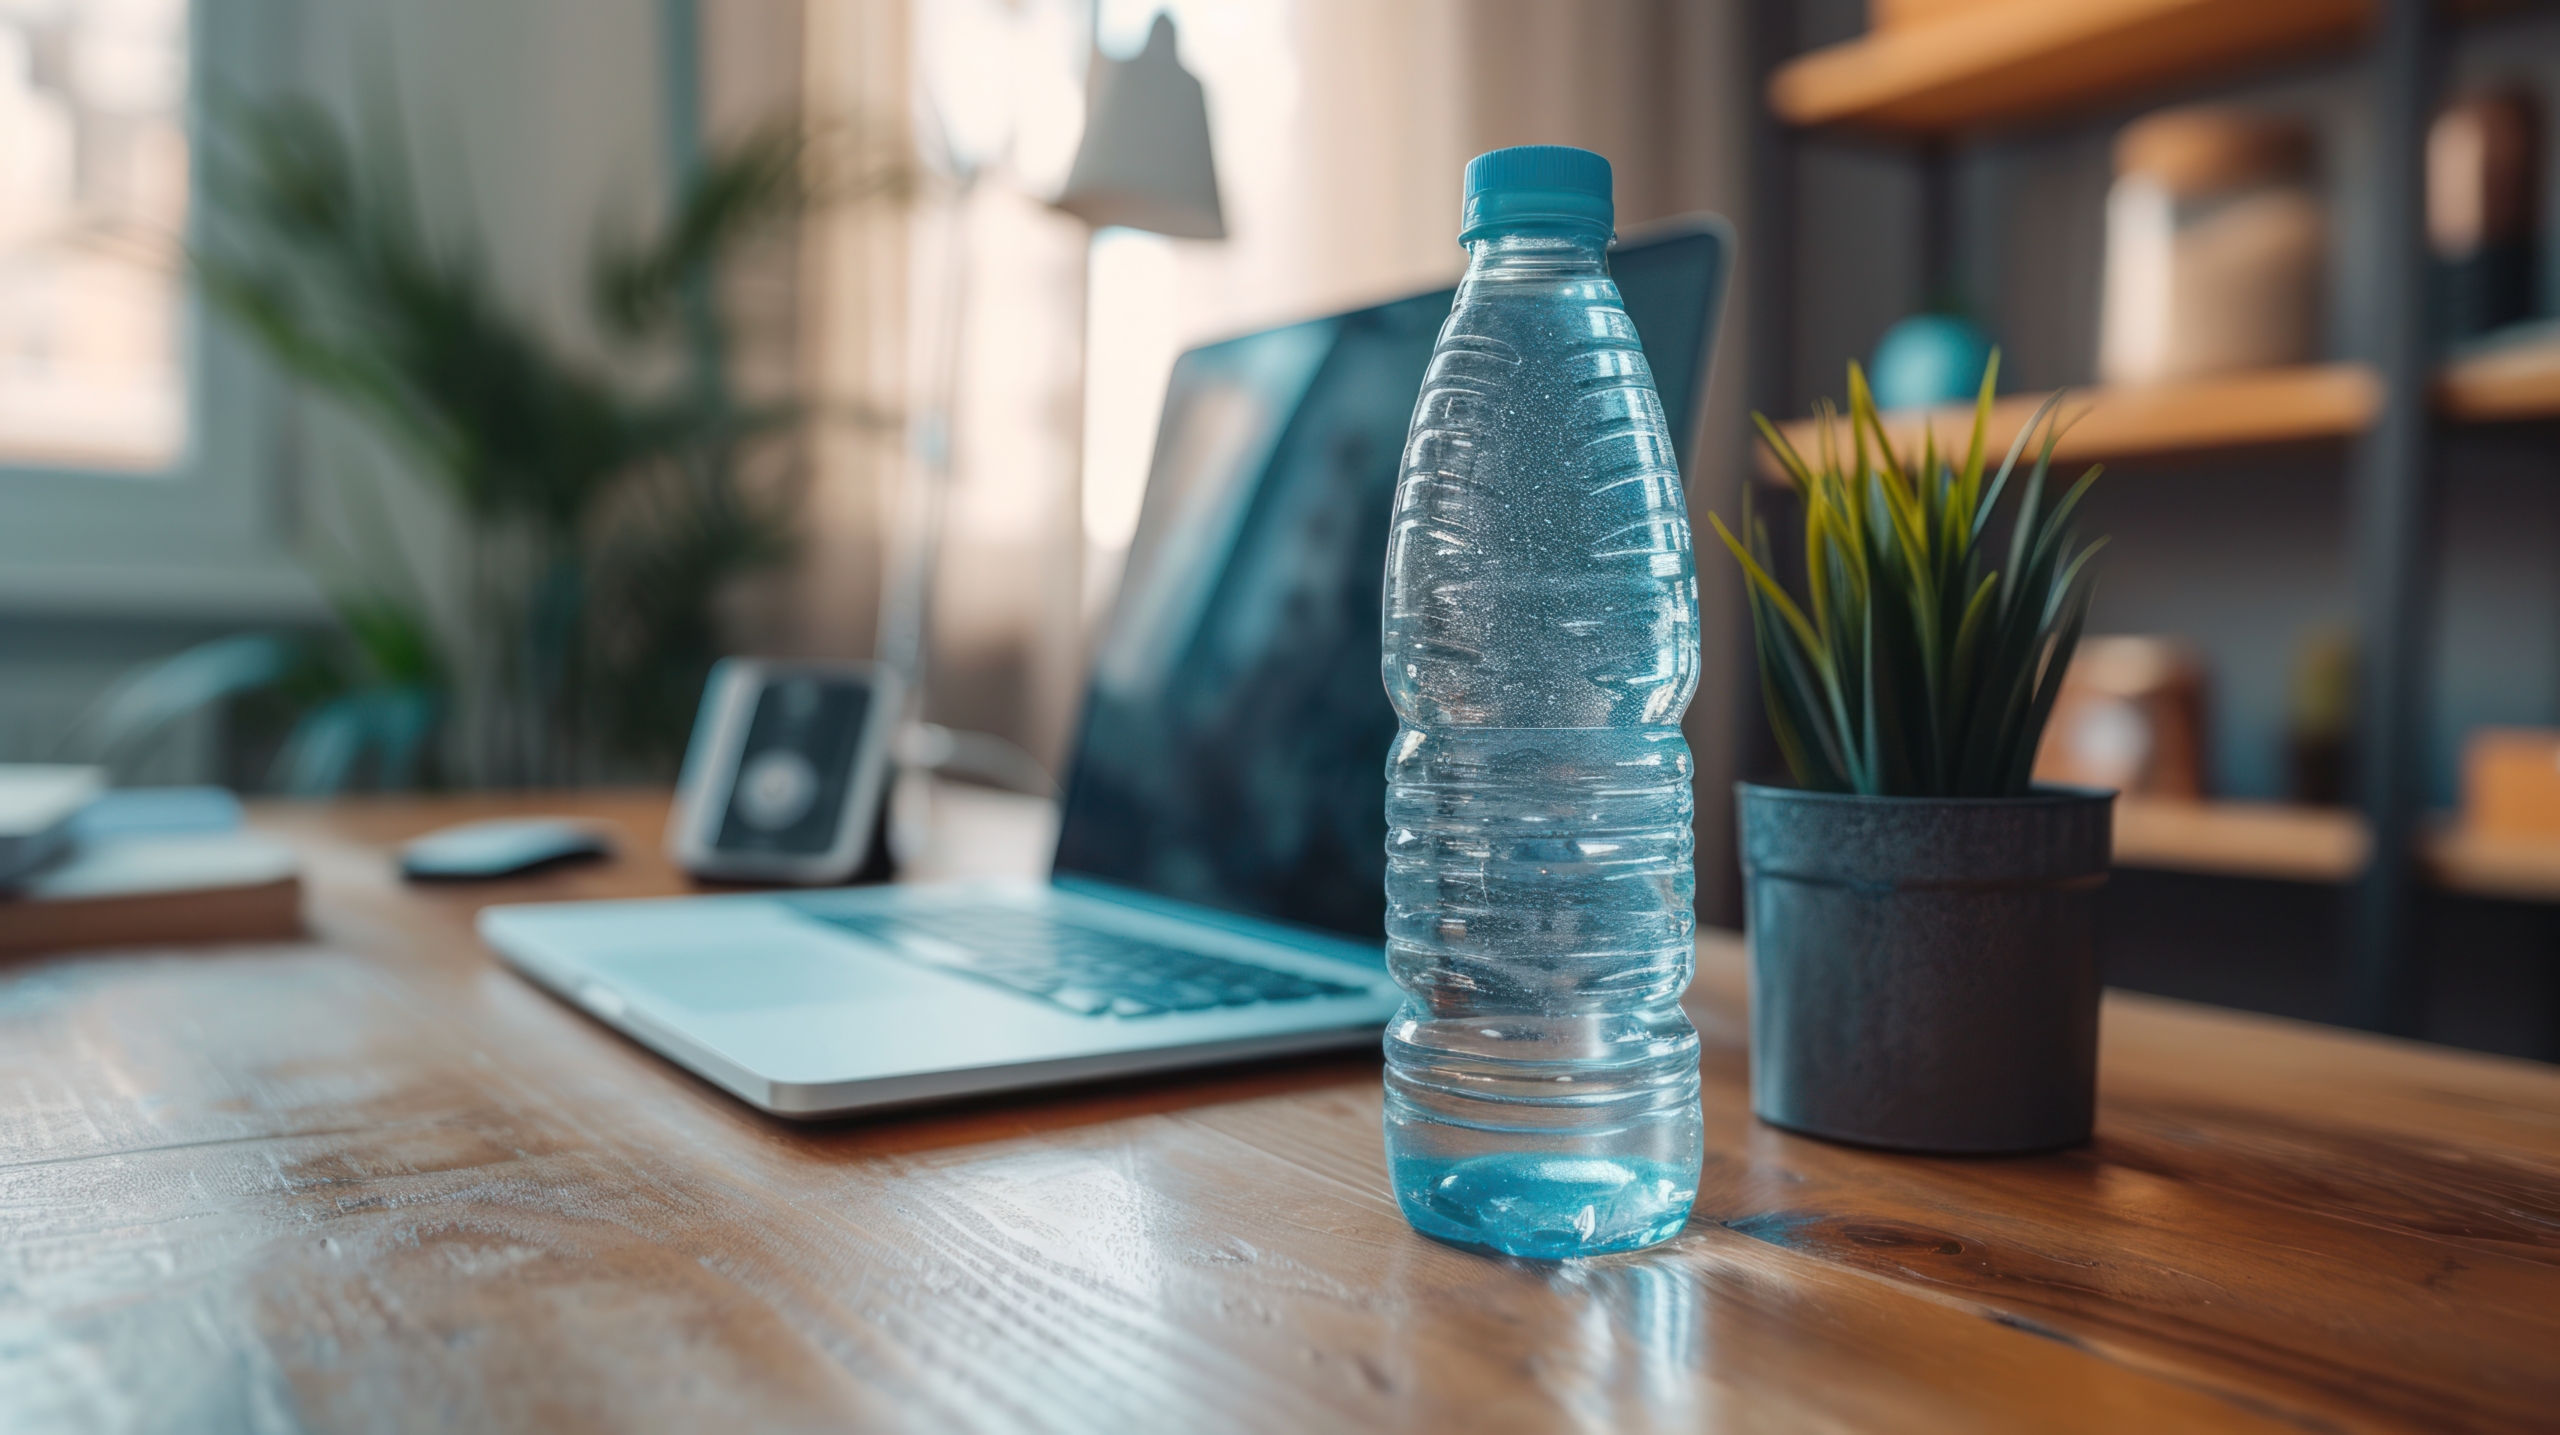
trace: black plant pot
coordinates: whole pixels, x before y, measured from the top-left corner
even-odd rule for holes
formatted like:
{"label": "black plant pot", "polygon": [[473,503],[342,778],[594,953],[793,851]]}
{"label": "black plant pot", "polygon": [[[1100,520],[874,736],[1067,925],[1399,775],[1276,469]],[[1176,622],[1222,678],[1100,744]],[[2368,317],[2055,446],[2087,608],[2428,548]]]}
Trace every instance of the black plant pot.
{"label": "black plant pot", "polygon": [[2093,1123],[2100,984],[2094,907],[2110,861],[2112,793],[2042,787],[2027,797],[1976,799],[1882,798],[1808,792],[1737,784],[1752,963],[1752,1084],[1755,1113],[1772,1124],[1823,1138],[1916,1151],[1987,1154],[2056,1149],[2087,1140]]}

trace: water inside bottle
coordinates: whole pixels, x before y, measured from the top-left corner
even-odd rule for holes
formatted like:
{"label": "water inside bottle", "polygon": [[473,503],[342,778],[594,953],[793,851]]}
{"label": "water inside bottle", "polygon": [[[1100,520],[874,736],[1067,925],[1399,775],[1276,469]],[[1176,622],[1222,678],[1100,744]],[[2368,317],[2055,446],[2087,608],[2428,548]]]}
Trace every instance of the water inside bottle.
{"label": "water inside bottle", "polygon": [[1435,352],[1408,442],[1389,547],[1382,663],[1403,728],[1388,758],[1388,962],[1409,1000],[1387,1033],[1387,1146],[1398,1199],[1416,1230],[1461,1244],[1544,1259],[1634,1248],[1676,1234],[1692,1205],[1702,1154],[1696,1035],[1677,1004],[1693,965],[1692,764],[1677,724],[1696,682],[1696,581],[1676,463],[1651,373],[1594,238],[1518,234],[1481,241]]}

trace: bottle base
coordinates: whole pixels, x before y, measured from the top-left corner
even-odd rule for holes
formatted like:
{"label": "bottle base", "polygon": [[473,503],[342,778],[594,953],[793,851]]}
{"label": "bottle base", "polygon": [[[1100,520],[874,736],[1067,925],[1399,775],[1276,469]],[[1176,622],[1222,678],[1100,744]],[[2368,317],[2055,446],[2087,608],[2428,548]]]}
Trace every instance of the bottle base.
{"label": "bottle base", "polygon": [[1416,1232],[1459,1247],[1528,1259],[1558,1260],[1634,1250],[1666,1241],[1683,1230],[1696,1196],[1697,1170],[1649,1160],[1507,1151],[1452,1161],[1398,1157],[1391,1172],[1400,1206]]}

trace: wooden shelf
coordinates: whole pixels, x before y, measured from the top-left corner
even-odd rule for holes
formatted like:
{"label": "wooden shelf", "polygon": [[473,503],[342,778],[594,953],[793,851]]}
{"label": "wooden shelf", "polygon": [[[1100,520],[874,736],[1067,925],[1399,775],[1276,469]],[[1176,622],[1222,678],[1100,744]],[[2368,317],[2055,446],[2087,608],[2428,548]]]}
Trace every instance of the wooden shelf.
{"label": "wooden shelf", "polygon": [[2427,863],[2436,886],[2462,894],[2538,902],[2560,902],[2560,839],[2486,836],[2455,826],[2434,834],[2427,845]]}
{"label": "wooden shelf", "polygon": [[1767,98],[1775,114],[1798,125],[1845,124],[1873,129],[1923,133],[1958,131],[2103,106],[2155,87],[2186,82],[2351,41],[2366,27],[2373,12],[2372,0],[2000,0],[1942,18],[1890,27],[1800,57],[1776,71]]}
{"label": "wooden shelf", "polygon": [[[2378,413],[2381,386],[2371,370],[2361,365],[2337,364],[2251,371],[2203,379],[2137,387],[2102,387],[2071,391],[2062,411],[2077,416],[2056,448],[2056,463],[2083,464],[2094,461],[2281,442],[2347,438],[2363,431]],[[1886,429],[1898,447],[1916,452],[1924,423],[1934,431],[1941,445],[1965,442],[1973,414],[1967,405],[1886,415]],[[2040,394],[1996,400],[1989,429],[1994,464],[2043,400]],[[1817,423],[1807,418],[1781,426],[1798,451],[1812,457]],[[1776,478],[1781,472],[1762,445],[1763,475]]]}
{"label": "wooden shelf", "polygon": [[2335,884],[2353,879],[2363,868],[2369,845],[2363,821],[2351,810],[2272,803],[2216,801],[2192,802],[2126,797],[2118,800],[2115,816],[2114,863],[2120,867]]}
{"label": "wooden shelf", "polygon": [[[2345,883],[2361,874],[2369,849],[2365,825],[2353,810],[2272,803],[2217,801],[2191,802],[2126,797],[2117,801],[2114,862],[2118,867],[2319,883]],[[2431,885],[2451,893],[2516,901],[2560,903],[2560,839],[2486,836],[2449,823],[2427,835],[2422,860]]]}
{"label": "wooden shelf", "polygon": [[2512,421],[2560,416],[2560,342],[2518,347],[2463,360],[2448,367],[2437,382],[2437,401],[2442,411],[2451,418],[2476,422]]}
{"label": "wooden shelf", "polygon": [[[2371,369],[2355,363],[2251,371],[2146,387],[2095,387],[2071,391],[2064,412],[2081,415],[2056,448],[2057,463],[2078,463],[2280,442],[2349,438],[2363,431],[2378,413],[2381,388]],[[2560,341],[2510,349],[2459,361],[2439,375],[2434,396],[2440,413],[2454,421],[2484,423],[2560,418]],[[1943,444],[1969,435],[1971,408],[1959,405],[1885,416],[1896,446],[1916,450],[1925,422]],[[1995,402],[1990,445],[2001,454],[2042,398],[2025,394]],[[1791,442],[1810,456],[1817,423],[1805,418],[1780,426]],[[1781,471],[1765,450],[1760,455],[1762,476],[1776,479]]]}

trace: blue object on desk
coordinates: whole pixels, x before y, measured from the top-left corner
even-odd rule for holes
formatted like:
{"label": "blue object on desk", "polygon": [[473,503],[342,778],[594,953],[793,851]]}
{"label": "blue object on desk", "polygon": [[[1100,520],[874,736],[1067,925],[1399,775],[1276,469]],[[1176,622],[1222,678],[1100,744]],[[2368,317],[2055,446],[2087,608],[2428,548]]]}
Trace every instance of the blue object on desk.
{"label": "blue object on desk", "polygon": [[444,828],[411,841],[401,851],[401,871],[413,880],[482,880],[514,875],[568,860],[600,858],[611,855],[612,843],[593,826],[571,819],[535,818],[480,821]]}
{"label": "blue object on desk", "polygon": [[118,837],[150,835],[181,835],[235,831],[243,825],[245,813],[233,792],[218,786],[114,789],[101,794],[71,821],[72,838],[83,843]]}
{"label": "blue object on desk", "polygon": [[1869,366],[1869,381],[1878,408],[1888,410],[1918,408],[1972,401],[1976,396],[1993,347],[1989,334],[1967,319],[1943,314],[1921,314],[1899,321],[1880,339]]}

